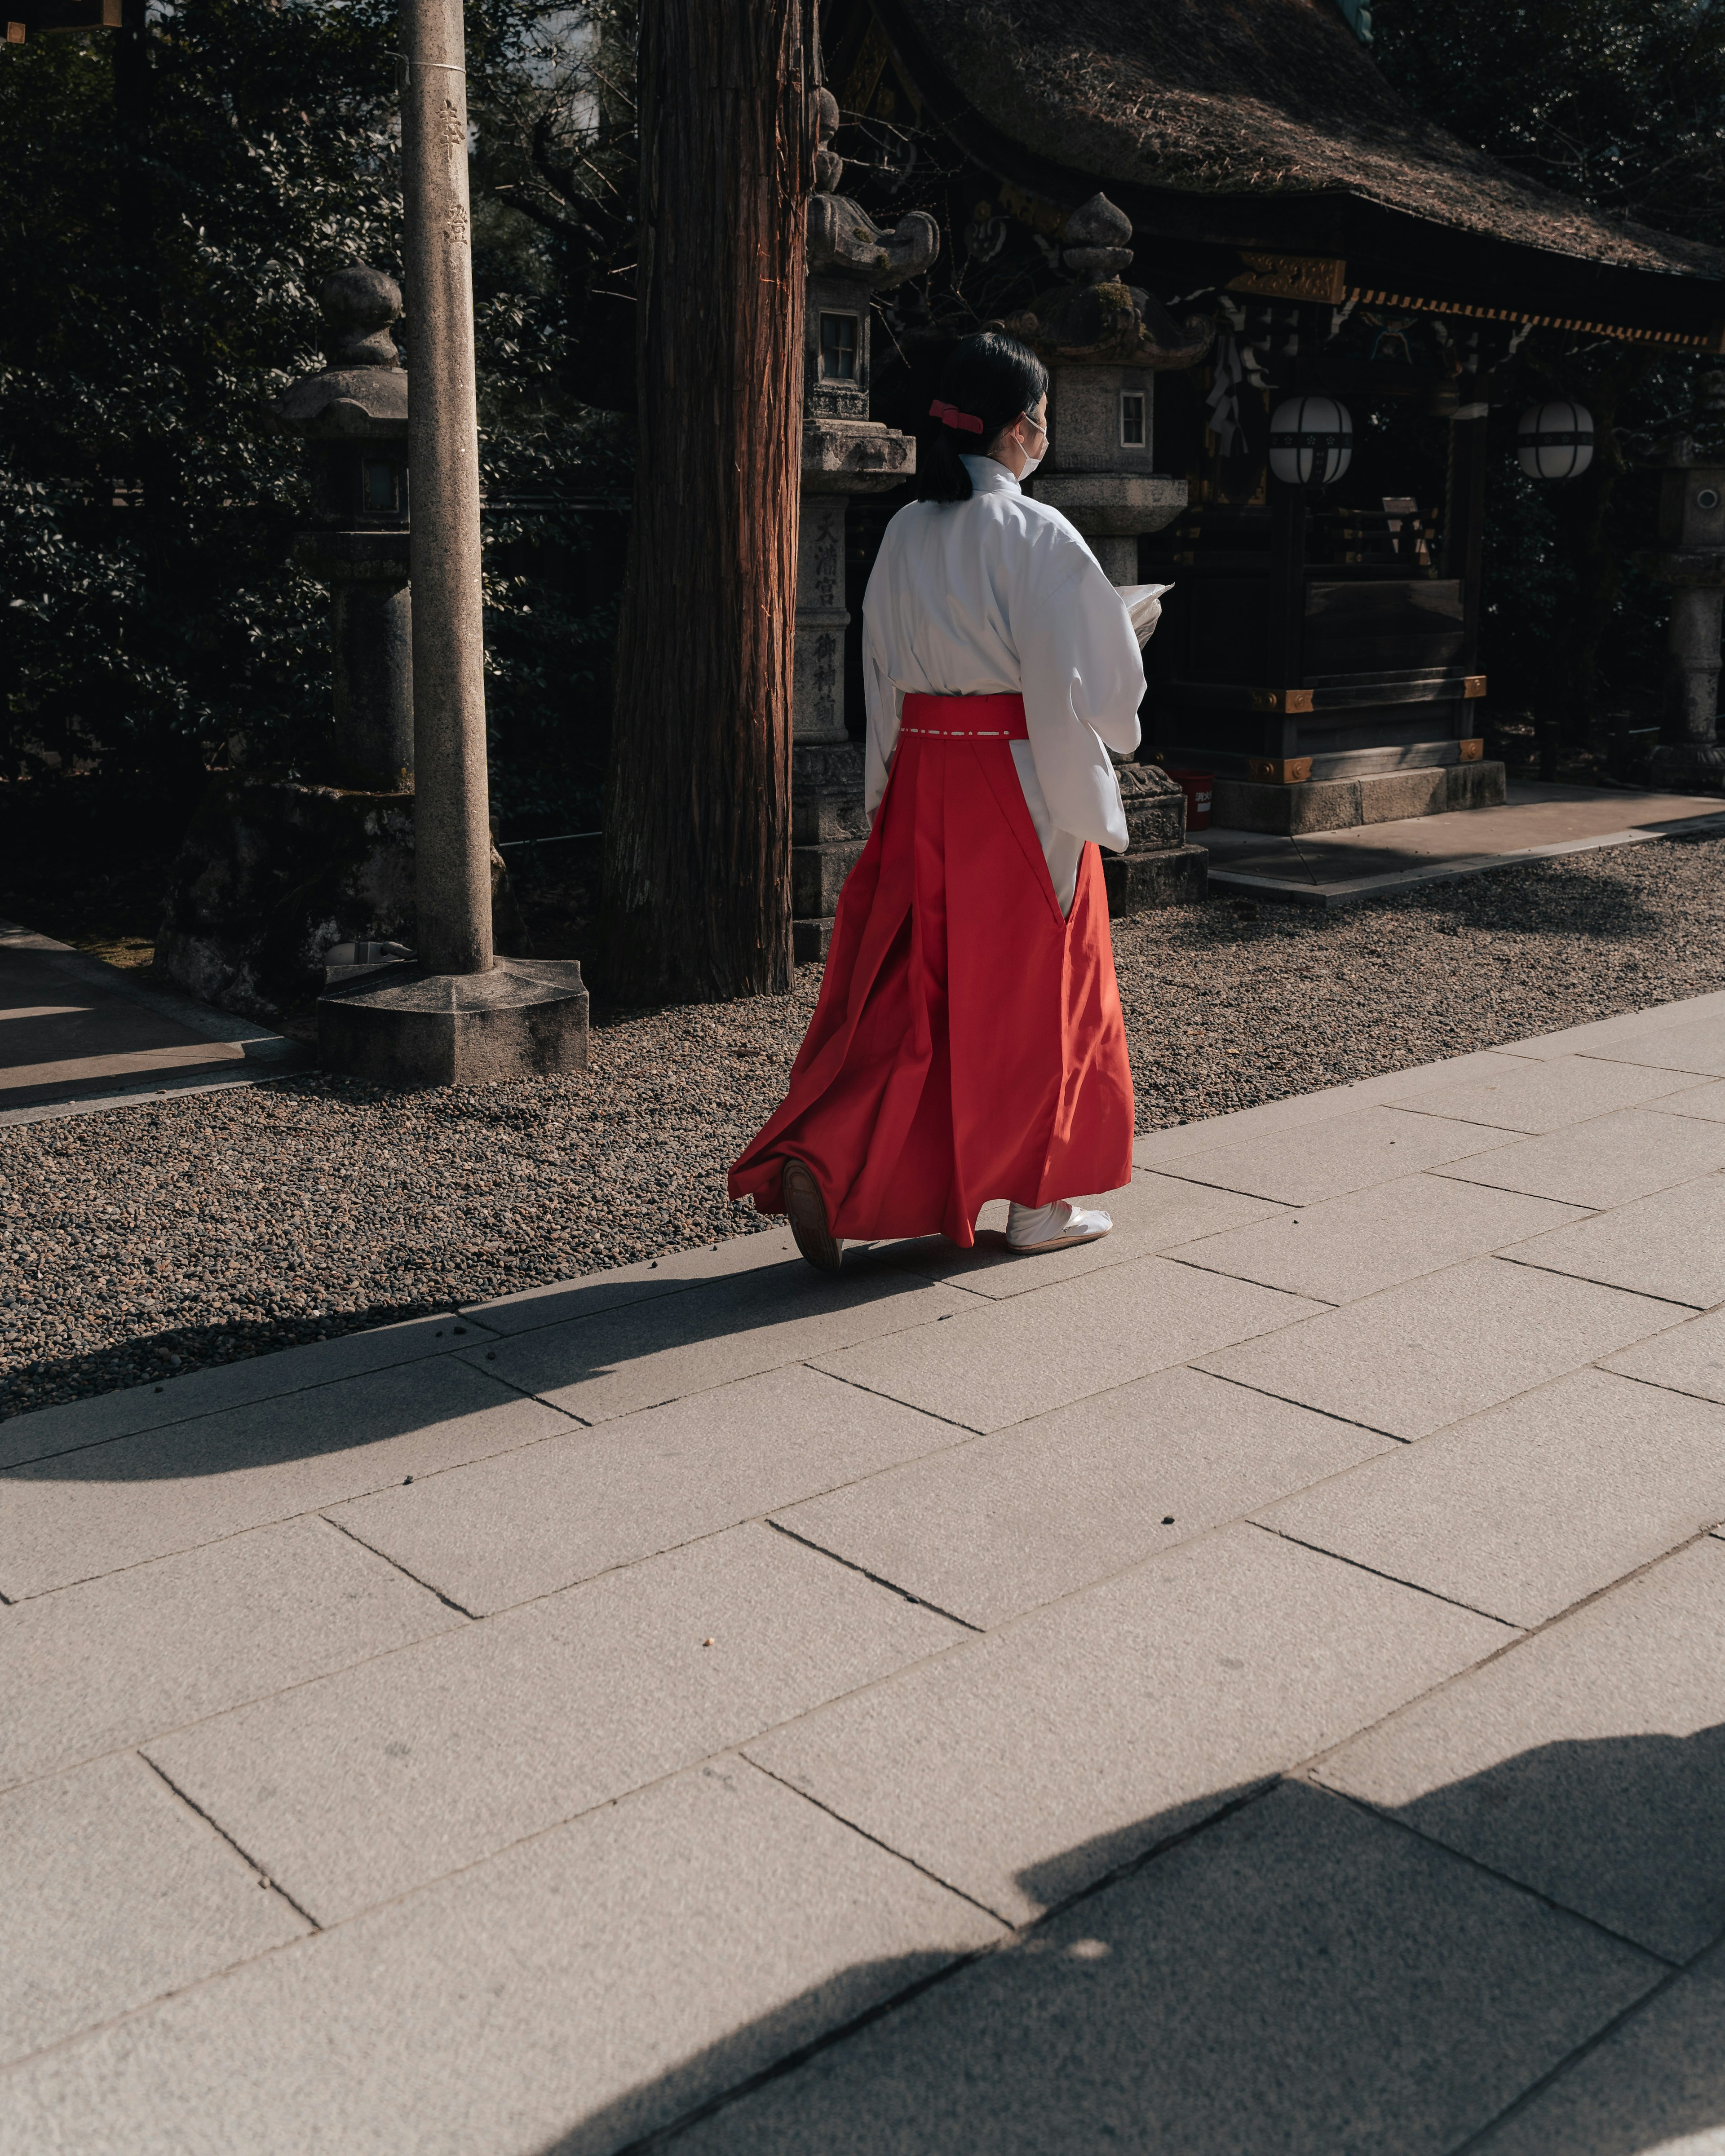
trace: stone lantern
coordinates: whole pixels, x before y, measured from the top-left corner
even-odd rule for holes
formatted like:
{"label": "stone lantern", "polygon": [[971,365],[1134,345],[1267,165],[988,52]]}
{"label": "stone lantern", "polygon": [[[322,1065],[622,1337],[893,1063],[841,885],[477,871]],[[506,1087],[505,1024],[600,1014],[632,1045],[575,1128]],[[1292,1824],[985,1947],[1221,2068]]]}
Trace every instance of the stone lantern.
{"label": "stone lantern", "polygon": [[1717,739],[1718,679],[1721,669],[1722,601],[1725,601],[1725,372],[1715,372],[1704,377],[1691,425],[1656,445],[1651,461],[1663,472],[1658,526],[1659,549],[1641,557],[1650,574],[1674,586],[1667,638],[1661,743],[1653,752],[1649,775],[1653,785],[1725,789],[1725,748]]}
{"label": "stone lantern", "polygon": [[402,295],[393,277],[355,263],[332,275],[321,290],[326,366],[292,385],[270,408],[278,423],[309,443],[314,526],[295,543],[294,562],[331,589],[336,782],[343,786],[405,791],[412,785],[413,721],[408,574],[408,381],[391,333],[402,312]]}
{"label": "stone lantern", "polygon": [[939,228],[927,213],[911,213],[890,234],[879,229],[857,204],[834,193],[843,163],[826,145],[839,124],[837,102],[824,90],[817,93],[819,147],[808,218],[802,484],[793,685],[793,954],[798,963],[824,957],[839,890],[866,840],[863,746],[849,737],[845,692],[846,522],[851,496],[892,490],[915,472],[915,439],[870,418],[871,298],[927,269],[939,252]]}
{"label": "stone lantern", "polygon": [[[335,767],[304,777],[268,768],[217,773],[199,804],[171,875],[157,947],[157,968],[189,994],[275,1024],[295,1022],[331,981],[372,973],[422,942],[416,828],[425,820],[425,791],[413,789],[414,708],[408,567],[408,383],[390,330],[402,313],[402,294],[392,277],[357,263],[334,274],[322,290],[326,367],[291,385],[270,408],[276,423],[308,443],[313,522],[295,543],[294,560],[331,589]],[[494,931],[505,950],[521,950],[525,938],[501,854],[488,847]],[[501,973],[496,1009],[524,1000]],[[434,1014],[419,1031],[437,1040],[443,1021]]]}
{"label": "stone lantern", "polygon": [[1187,506],[1188,483],[1153,471],[1153,391],[1156,370],[1192,366],[1203,358],[1214,338],[1214,325],[1204,318],[1178,326],[1147,293],[1122,281],[1132,259],[1131,222],[1100,193],[1071,213],[1061,230],[1062,264],[1078,282],[1039,301],[1028,337],[1051,371],[1050,437],[1045,463],[1031,484],[1034,495],[1060,508],[1086,536],[1111,580],[1120,586],[1138,583],[1137,538],[1173,523]]}
{"label": "stone lantern", "polygon": [[[1122,212],[1099,193],[1071,213],[1061,230],[1062,264],[1077,280],[1040,297],[1034,310],[999,325],[1030,344],[1050,370],[1050,443],[1045,463],[1029,485],[1034,496],[1059,508],[1083,534],[1107,576],[1119,587],[1138,583],[1138,538],[1174,522],[1188,504],[1188,483],[1153,470],[1153,390],[1157,372],[1197,365],[1214,342],[1214,324],[1201,316],[1178,325],[1146,290],[1124,283],[1133,228]],[[1202,897],[1207,885],[1207,852],[1185,839],[1185,798],[1180,787],[1157,766],[1125,762],[1117,770],[1130,840],[1126,854],[1102,855],[1111,911],[1117,915]]]}

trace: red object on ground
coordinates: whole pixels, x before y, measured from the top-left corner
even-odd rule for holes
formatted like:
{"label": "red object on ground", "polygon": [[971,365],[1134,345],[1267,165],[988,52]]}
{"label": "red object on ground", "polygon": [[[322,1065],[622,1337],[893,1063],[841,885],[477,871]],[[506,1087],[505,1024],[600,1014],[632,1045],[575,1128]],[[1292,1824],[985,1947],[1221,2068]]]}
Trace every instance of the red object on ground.
{"label": "red object on ground", "polygon": [[1203,829],[1209,827],[1213,794],[1214,777],[1212,773],[1165,767],[1168,775],[1181,785],[1187,799],[1187,830]]}
{"label": "red object on ground", "polygon": [[781,1213],[784,1160],[802,1159],[819,1180],[834,1236],[864,1240],[940,1233],[968,1248],[981,1205],[996,1198],[1036,1206],[1079,1193],[1119,1188],[1131,1180],[1133,1098],[1100,860],[1094,844],[1083,849],[1070,916],[1063,919],[1009,747],[1027,737],[1020,696],[947,697],[908,695],[888,786],[867,845],[842,891],[818,1006],[793,1066],[788,1098],[730,1171],[729,1190],[767,1213]]}

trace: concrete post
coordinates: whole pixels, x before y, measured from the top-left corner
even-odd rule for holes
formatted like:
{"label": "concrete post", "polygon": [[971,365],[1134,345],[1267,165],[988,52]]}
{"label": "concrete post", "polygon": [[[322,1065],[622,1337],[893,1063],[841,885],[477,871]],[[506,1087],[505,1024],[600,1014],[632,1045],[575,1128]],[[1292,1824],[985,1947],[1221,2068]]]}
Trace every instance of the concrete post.
{"label": "concrete post", "polygon": [[420,963],[429,973],[485,973],[493,964],[483,650],[480,506],[464,34],[460,0],[403,0],[400,18],[406,278],[411,316],[408,442],[414,497],[410,547],[414,696],[416,882]]}

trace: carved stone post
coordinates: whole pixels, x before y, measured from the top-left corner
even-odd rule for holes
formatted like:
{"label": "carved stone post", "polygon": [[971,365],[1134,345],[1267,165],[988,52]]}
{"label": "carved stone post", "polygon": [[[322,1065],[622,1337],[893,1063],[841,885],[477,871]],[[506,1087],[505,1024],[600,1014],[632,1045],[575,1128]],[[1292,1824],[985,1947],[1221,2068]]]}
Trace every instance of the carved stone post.
{"label": "carved stone post", "polygon": [[845,694],[846,521],[852,495],[891,490],[915,470],[915,440],[869,418],[871,296],[927,270],[939,251],[938,228],[926,213],[912,213],[890,234],[878,230],[856,204],[834,194],[843,163],[824,144],[838,125],[837,103],[822,90],[816,186],[809,209],[804,367],[804,420],[793,690],[793,957],[800,963],[824,957],[839,890],[866,840],[862,745],[850,739]]}

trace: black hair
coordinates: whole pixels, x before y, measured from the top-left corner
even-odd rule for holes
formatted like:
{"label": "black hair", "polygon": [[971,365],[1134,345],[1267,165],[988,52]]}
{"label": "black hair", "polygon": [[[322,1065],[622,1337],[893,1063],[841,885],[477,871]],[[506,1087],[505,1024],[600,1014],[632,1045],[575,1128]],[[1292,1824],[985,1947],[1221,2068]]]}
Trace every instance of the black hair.
{"label": "black hair", "polygon": [[954,503],[971,499],[973,490],[970,475],[960,459],[963,454],[980,454],[1024,413],[1033,410],[1049,388],[1047,371],[1028,346],[1001,331],[984,331],[965,337],[952,348],[941,376],[937,400],[981,422],[981,432],[952,428],[930,414],[918,422],[917,492],[919,500]]}

